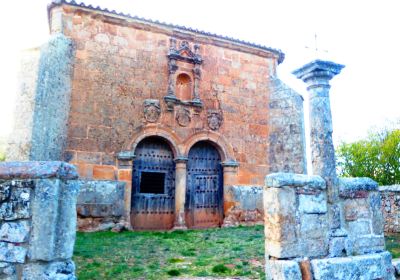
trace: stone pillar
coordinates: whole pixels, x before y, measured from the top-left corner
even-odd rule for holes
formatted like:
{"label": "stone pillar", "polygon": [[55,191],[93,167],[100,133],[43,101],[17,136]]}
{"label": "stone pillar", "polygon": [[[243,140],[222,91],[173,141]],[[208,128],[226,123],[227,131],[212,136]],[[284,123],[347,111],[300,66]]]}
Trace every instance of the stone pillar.
{"label": "stone pillar", "polygon": [[236,178],[238,163],[234,161],[227,161],[222,163],[223,169],[223,199],[224,213],[225,217],[227,216],[227,212],[233,207],[235,203],[232,194],[229,190],[230,187],[235,185],[236,183]]}
{"label": "stone pillar", "polygon": [[179,157],[175,159],[176,164],[175,179],[175,214],[174,229],[187,229],[185,221],[185,199],[186,193],[187,163],[188,159],[184,157]]}
{"label": "stone pillar", "polygon": [[125,182],[125,189],[124,204],[125,212],[124,223],[127,228],[131,229],[130,217],[131,209],[132,184],[132,174],[135,155],[133,151],[123,151],[118,153],[117,157],[118,161],[118,180]]}
{"label": "stone pillar", "polygon": [[332,138],[332,120],[329,95],[330,86],[329,82],[335,75],[339,74],[341,69],[345,66],[328,61],[316,60],[294,71],[293,74],[298,78],[304,81],[307,85],[307,90],[309,94],[310,141],[311,141],[312,164],[313,174],[322,176],[326,181],[328,189],[328,202],[333,203],[338,202],[338,191],[334,148]]}
{"label": "stone pillar", "polygon": [[76,200],[79,189],[78,174],[74,166],[63,162],[5,162],[0,164],[0,279],[75,279],[75,267],[72,257],[76,234]]}

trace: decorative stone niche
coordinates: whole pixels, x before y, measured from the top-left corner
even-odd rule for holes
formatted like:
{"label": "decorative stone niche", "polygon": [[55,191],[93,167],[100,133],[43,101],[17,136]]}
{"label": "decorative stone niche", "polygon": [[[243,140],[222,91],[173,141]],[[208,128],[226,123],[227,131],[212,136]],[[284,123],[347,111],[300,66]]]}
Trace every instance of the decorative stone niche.
{"label": "decorative stone niche", "polygon": [[181,41],[177,48],[177,40],[174,38],[170,38],[170,48],[167,56],[168,58],[168,63],[169,77],[167,94],[164,98],[167,105],[168,110],[173,111],[176,104],[179,105],[195,107],[197,111],[203,107],[203,104],[199,96],[199,82],[201,78],[201,71],[200,66],[203,61],[199,53],[199,46],[195,44],[193,46],[193,50],[188,41]]}

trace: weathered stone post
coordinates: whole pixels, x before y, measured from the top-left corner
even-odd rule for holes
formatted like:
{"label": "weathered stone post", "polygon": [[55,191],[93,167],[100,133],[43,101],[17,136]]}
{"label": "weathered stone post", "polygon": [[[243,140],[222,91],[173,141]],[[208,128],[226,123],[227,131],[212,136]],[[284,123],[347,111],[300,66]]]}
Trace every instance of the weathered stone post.
{"label": "weathered stone post", "polygon": [[313,174],[319,175],[325,179],[327,183],[328,193],[328,200],[331,204],[338,200],[338,188],[335,161],[335,153],[332,138],[332,119],[329,94],[330,86],[329,82],[335,75],[339,74],[344,65],[337,64],[329,61],[315,60],[294,71],[293,74],[298,78],[304,81],[307,85],[307,89],[309,94],[310,143],[311,141],[312,164]]}
{"label": "weathered stone post", "polygon": [[76,234],[77,215],[76,210],[76,200],[79,188],[78,175],[74,166],[63,162],[6,162],[0,164],[0,279],[29,279],[33,280],[50,279],[75,279],[75,267],[72,257]]}
{"label": "weathered stone post", "polygon": [[187,168],[187,164],[188,158],[180,157],[175,159],[176,164],[175,183],[175,214],[174,229],[186,229],[185,216],[185,208],[184,210],[185,205],[186,185]]}

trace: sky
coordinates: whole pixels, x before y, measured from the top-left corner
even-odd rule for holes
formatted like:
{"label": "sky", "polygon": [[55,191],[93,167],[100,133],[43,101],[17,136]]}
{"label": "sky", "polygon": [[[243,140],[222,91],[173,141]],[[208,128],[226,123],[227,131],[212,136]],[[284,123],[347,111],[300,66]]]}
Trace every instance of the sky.
{"label": "sky", "polygon": [[[330,60],[347,66],[331,82],[331,102],[335,145],[342,141],[350,142],[365,137],[370,129],[374,127],[378,128],[400,119],[400,70],[400,41],[398,37],[400,25],[399,6],[398,0],[255,0],[240,1],[232,0],[170,1],[154,0],[86,0],[85,4],[94,4],[143,17],[191,27],[264,45],[282,50],[286,55],[285,61],[277,68],[280,78],[304,97],[307,121],[307,94],[304,83],[294,77],[292,71],[316,58]],[[0,47],[0,74],[2,85],[0,95],[0,137],[4,137],[12,131],[13,114],[16,107],[15,100],[17,86],[18,58],[21,50],[41,45],[47,40],[48,32],[46,7],[49,0],[20,0],[2,2],[2,17],[0,17],[0,32],[2,40]],[[319,52],[311,51],[315,44],[314,35],[317,34]]]}

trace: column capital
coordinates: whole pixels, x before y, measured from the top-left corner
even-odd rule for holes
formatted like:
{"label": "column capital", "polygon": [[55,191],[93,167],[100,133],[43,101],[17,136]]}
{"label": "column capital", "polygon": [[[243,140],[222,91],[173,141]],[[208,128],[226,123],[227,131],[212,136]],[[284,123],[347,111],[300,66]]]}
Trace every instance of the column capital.
{"label": "column capital", "polygon": [[227,160],[229,161],[225,161],[220,164],[224,167],[238,167],[239,165],[239,163],[235,161],[231,160]]}
{"label": "column capital", "polygon": [[179,156],[174,159],[175,163],[187,163],[188,159],[187,157]]}
{"label": "column capital", "polygon": [[329,81],[335,76],[340,73],[345,66],[343,65],[328,61],[319,60],[315,60],[311,62],[292,72],[297,78],[303,80],[307,85],[307,90],[315,88],[330,88]]}
{"label": "column capital", "polygon": [[122,151],[117,154],[117,159],[122,160],[132,160],[136,157],[133,151]]}

